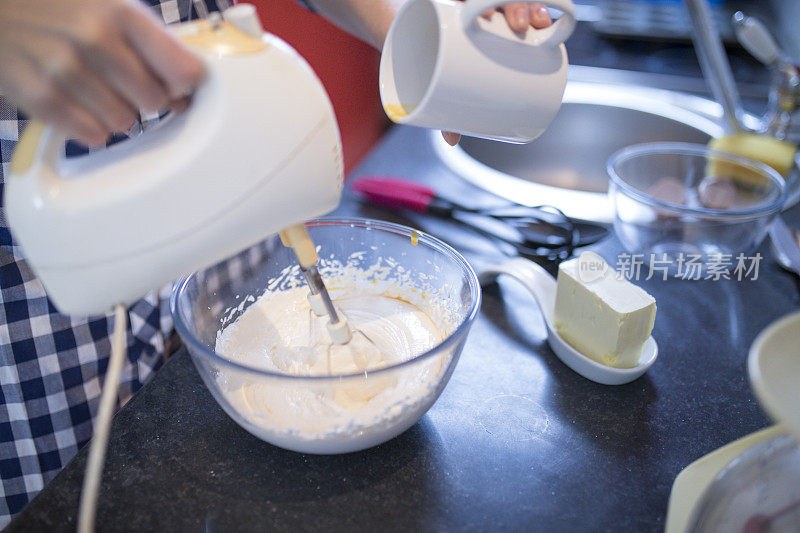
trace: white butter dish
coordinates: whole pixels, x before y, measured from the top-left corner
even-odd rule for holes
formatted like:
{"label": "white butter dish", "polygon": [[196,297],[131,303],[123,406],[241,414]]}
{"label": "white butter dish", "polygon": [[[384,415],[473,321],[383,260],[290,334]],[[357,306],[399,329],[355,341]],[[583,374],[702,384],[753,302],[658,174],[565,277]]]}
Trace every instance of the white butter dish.
{"label": "white butter dish", "polygon": [[506,274],[518,280],[532,293],[542,312],[548,332],[548,343],[559,359],[572,369],[586,378],[601,384],[619,385],[631,382],[643,375],[654,363],[658,354],[657,344],[651,335],[645,342],[637,365],[630,368],[617,368],[605,365],[595,361],[575,349],[560,336],[554,322],[554,314],[557,284],[555,279],[541,267],[534,262],[521,258],[512,258],[505,263],[487,268],[479,273],[479,278],[482,284],[494,281],[499,275]]}

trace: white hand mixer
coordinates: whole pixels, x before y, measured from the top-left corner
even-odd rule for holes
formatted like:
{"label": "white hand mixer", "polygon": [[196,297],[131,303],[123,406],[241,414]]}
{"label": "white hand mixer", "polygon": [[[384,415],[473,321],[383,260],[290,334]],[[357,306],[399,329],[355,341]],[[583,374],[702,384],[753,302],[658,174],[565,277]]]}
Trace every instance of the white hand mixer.
{"label": "white hand mixer", "polygon": [[[174,30],[204,61],[208,77],[195,93],[189,109],[181,115],[169,117],[140,136],[85,156],[67,159],[61,156],[65,138],[57,131],[34,124],[25,131],[14,155],[6,191],[6,211],[11,230],[57,308],[67,314],[84,315],[104,313],[119,303],[130,304],[150,290],[191,271],[207,267],[280,230],[331,211],[338,203],[342,186],[341,143],[333,109],[323,87],[307,63],[285,43],[273,35],[252,37],[227,22],[205,20],[176,26]],[[241,20],[233,14],[245,13],[247,22],[256,16],[252,6],[240,5],[225,12],[226,19]]]}
{"label": "white hand mixer", "polygon": [[316,252],[302,222],[333,210],[339,202],[343,181],[341,141],[333,109],[322,84],[302,57],[277,36],[264,34],[252,5],[238,4],[219,17],[173,26],[174,31],[205,63],[207,77],[184,114],[170,117],[140,136],[85,156],[67,159],[63,156],[64,136],[55,130],[34,122],[25,130],[13,157],[5,190],[6,215],[13,234],[59,312],[75,315],[101,314],[116,306],[113,347],[89,455],[78,520],[79,531],[93,531],[97,496],[119,379],[125,356],[126,305],[134,302],[150,290],[191,271],[208,267],[282,229],[283,243],[294,248],[312,293],[309,298],[316,313],[330,315],[329,333],[334,344],[347,344],[353,336],[343,316],[336,312],[318,270]]}

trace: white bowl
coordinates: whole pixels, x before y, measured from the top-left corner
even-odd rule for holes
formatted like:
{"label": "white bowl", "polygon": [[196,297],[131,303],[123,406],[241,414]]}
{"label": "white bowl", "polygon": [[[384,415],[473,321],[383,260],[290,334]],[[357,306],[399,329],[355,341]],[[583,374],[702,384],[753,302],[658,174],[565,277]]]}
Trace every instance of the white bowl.
{"label": "white bowl", "polygon": [[751,347],[748,359],[748,371],[751,384],[760,404],[773,419],[780,422],[800,441],[800,312],[795,312],[773,323],[758,335]]}

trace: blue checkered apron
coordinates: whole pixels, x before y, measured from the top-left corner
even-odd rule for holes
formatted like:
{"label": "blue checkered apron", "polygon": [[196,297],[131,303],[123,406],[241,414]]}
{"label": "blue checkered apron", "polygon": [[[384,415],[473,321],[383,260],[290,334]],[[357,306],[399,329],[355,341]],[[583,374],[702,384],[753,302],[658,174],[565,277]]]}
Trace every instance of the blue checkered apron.
{"label": "blue checkered apron", "polygon": [[[108,365],[113,316],[78,317],[59,314],[48,299],[40,282],[31,271],[9,231],[2,207],[0,207],[0,480],[0,530],[42,489],[91,437],[93,421],[98,409],[101,385]],[[128,309],[129,329],[127,337],[128,360],[122,375],[118,404],[123,405],[161,365],[173,330],[168,305],[169,287],[153,292]],[[0,95],[0,194],[14,146],[27,120]],[[188,0],[147,0],[168,24],[198,17]]]}

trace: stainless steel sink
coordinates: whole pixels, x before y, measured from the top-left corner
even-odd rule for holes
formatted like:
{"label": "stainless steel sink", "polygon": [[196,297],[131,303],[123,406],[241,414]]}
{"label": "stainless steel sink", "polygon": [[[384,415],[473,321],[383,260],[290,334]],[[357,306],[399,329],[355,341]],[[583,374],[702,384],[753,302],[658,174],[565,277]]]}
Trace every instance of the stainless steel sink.
{"label": "stainless steel sink", "polygon": [[620,85],[570,80],[567,85],[562,109],[551,126],[541,137],[525,146],[465,137],[457,148],[448,147],[437,132],[432,133],[431,140],[439,157],[453,170],[465,179],[499,196],[529,205],[547,204],[557,206],[569,216],[603,222],[612,222],[613,214],[606,195],[607,186],[606,161],[613,152],[631,144],[658,141],[680,141],[705,144],[710,137],[722,135],[720,106],[715,102],[688,94],[633,85]]}

